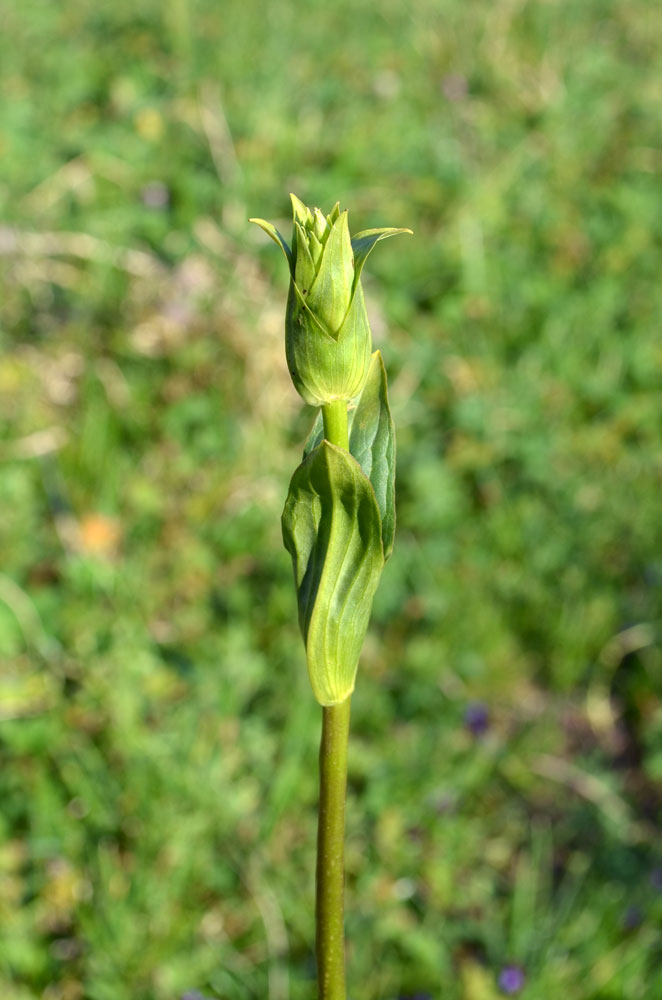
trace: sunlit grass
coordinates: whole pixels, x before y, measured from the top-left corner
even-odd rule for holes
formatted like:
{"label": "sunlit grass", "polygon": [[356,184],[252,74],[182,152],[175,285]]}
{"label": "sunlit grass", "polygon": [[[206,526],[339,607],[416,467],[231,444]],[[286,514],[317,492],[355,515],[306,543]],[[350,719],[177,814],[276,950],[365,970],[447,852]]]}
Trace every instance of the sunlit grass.
{"label": "sunlit grass", "polygon": [[[282,361],[281,262],[247,227],[250,212],[285,218],[292,188],[312,203],[350,202],[357,225],[411,225],[418,233],[405,256],[386,245],[365,285],[376,343],[387,339],[392,403],[399,432],[398,547],[380,586],[354,707],[348,842],[348,934],[356,1000],[494,998],[505,965],[524,969],[526,1000],[646,1000],[659,955],[660,619],[660,473],[659,216],[654,12],[648,3],[526,4],[282,4],[216,4],[36,3],[3,13],[0,202],[0,800],[0,992],[18,1000],[171,1000],[189,989],[224,1000],[308,1000],[315,982],[311,956],[317,722],[310,700],[278,518],[307,424]],[[476,733],[477,706],[488,706],[485,733]]]}

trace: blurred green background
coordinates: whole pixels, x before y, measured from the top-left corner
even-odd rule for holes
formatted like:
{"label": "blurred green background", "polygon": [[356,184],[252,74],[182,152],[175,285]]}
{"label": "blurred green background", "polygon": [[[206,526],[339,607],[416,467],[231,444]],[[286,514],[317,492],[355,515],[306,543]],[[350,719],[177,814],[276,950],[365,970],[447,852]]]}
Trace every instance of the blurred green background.
{"label": "blurred green background", "polygon": [[354,1000],[491,1000],[509,992],[528,1000],[659,1000],[662,996],[662,653],[662,288],[660,284],[660,8],[646,0],[390,0],[260,4],[257,0],[9,1],[0,14],[0,463],[0,995],[8,1000],[165,1000],[309,1000],[314,994],[312,909],[319,711],[309,692],[279,514],[312,417],[291,388],[281,346],[287,276],[279,252],[246,218],[257,214],[289,228],[289,190],[327,210],[339,198],[354,228],[411,226],[416,236],[379,246],[364,281],[375,338],[386,360],[398,433],[398,537],[379,591],[354,698],[347,843],[350,995]]}

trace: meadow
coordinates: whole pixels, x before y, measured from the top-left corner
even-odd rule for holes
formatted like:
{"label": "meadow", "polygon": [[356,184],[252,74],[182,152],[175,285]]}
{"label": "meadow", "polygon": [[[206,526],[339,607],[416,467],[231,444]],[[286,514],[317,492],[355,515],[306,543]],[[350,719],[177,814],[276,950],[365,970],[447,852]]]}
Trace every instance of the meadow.
{"label": "meadow", "polygon": [[387,365],[398,437],[397,542],[379,589],[353,701],[347,840],[348,975],[352,1000],[660,1000],[662,996],[662,405],[660,146],[660,9],[647,0],[419,0],[274,2],[29,0],[0,12],[0,876],[0,996],[11,1000],[309,1000],[314,994],[312,935],[319,712],[308,685],[279,513],[313,416],[291,386],[282,349],[286,277],[278,251],[247,219],[262,215],[289,232],[289,191],[327,210],[339,199],[353,227],[410,226],[416,235],[380,245],[363,280],[375,338]]}

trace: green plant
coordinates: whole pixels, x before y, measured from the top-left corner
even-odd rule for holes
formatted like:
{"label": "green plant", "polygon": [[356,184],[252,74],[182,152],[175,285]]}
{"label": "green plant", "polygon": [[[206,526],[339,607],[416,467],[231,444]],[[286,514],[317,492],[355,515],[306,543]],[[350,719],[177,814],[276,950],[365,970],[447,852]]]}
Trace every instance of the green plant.
{"label": "green plant", "polygon": [[378,241],[409,229],[372,229],[350,238],[347,210],[341,213],[338,202],[327,217],[317,208],[312,211],[293,195],[294,229],[291,247],[271,223],[254,219],[282,249],[291,271],[286,317],[286,354],[293,383],[305,401],[321,408],[304,450],[304,458],[292,478],[282,518],[283,540],[293,562],[301,629],[313,691],[323,711],[320,757],[320,790],[317,867],[316,944],[320,1000],[346,1000],[343,913],[344,880],[344,823],[350,705],[358,662],[382,569],[392,550],[395,525],[395,433],[388,402],[386,373],[379,352],[371,353],[371,334],[360,279],[364,264]]}

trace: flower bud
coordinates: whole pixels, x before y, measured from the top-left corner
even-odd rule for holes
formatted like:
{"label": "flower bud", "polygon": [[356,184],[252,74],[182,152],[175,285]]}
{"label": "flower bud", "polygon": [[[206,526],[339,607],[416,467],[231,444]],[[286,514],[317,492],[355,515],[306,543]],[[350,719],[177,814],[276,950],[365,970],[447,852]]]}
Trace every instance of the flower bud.
{"label": "flower bud", "polygon": [[338,202],[326,217],[317,207],[313,211],[291,194],[294,219],[292,246],[288,245],[276,228],[263,220],[253,218],[281,247],[288,261],[291,279],[286,312],[286,355],[291,377],[298,392],[308,404],[320,406],[337,399],[350,400],[360,393],[366,380],[372,349],[371,334],[359,274],[377,240],[408,230],[396,229],[368,230],[350,239],[347,210],[341,213]]}

